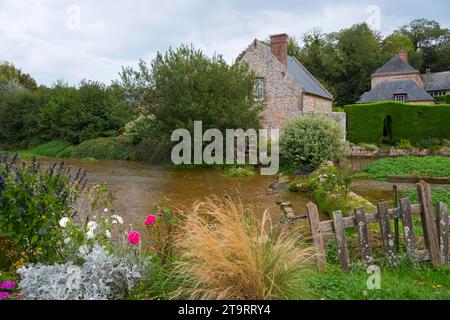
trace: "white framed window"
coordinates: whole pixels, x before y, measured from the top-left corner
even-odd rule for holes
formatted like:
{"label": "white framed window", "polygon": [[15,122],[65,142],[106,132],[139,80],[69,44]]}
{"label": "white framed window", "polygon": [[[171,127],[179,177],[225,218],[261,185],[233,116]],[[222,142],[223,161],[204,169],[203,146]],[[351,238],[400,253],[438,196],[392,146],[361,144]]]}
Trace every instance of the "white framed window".
{"label": "white framed window", "polygon": [[255,88],[255,100],[258,101],[262,101],[264,100],[265,86],[265,82],[264,78],[258,78],[256,79]]}
{"label": "white framed window", "polygon": [[447,91],[433,91],[432,93],[431,91],[431,95],[432,97],[443,96],[447,94]]}
{"label": "white framed window", "polygon": [[406,94],[395,94],[394,96],[394,100],[397,102],[405,102],[406,100]]}

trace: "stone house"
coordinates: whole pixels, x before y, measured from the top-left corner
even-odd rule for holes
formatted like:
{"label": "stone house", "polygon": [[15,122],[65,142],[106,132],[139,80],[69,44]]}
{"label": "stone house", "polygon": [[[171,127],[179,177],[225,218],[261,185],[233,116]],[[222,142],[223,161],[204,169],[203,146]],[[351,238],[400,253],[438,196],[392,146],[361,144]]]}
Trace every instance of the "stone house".
{"label": "stone house", "polygon": [[239,56],[237,61],[247,63],[250,69],[254,71],[257,77],[255,88],[255,98],[264,102],[265,108],[263,115],[263,126],[269,128],[281,128],[286,121],[296,116],[306,115],[320,113],[328,114],[332,112],[332,105],[333,97],[307,69],[295,58],[288,55],[288,34],[279,34],[271,36],[271,43],[270,47],[255,39],[251,45]]}
{"label": "stone house", "polygon": [[369,103],[383,101],[393,101],[420,104],[436,104],[435,96],[444,95],[450,92],[450,72],[446,72],[432,73],[428,71],[426,74],[422,74],[411,66],[408,61],[408,54],[403,48],[400,52],[384,65],[378,69],[371,76],[371,91],[364,93],[356,103]]}

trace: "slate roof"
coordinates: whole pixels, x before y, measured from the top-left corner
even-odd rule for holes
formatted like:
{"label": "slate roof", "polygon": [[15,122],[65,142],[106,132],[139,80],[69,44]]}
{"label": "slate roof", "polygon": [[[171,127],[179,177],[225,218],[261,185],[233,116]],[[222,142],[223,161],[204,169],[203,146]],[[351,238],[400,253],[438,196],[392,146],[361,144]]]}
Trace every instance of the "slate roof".
{"label": "slate roof", "polygon": [[394,95],[399,94],[406,94],[406,102],[415,101],[434,101],[434,98],[413,80],[392,80],[381,83],[374,88],[370,91],[363,94],[357,102],[358,103],[369,103],[381,101],[385,101],[394,100]]}
{"label": "slate roof", "polygon": [[[305,92],[319,96],[328,99],[333,100],[333,97],[320,83],[297,59],[291,56],[288,56],[288,71],[304,89]],[[271,48],[263,43],[259,42],[263,49],[272,54]]]}
{"label": "slate roof", "polygon": [[431,73],[423,74],[421,75],[425,85],[425,91],[429,91],[450,90],[450,71],[446,71],[444,72]]}
{"label": "slate roof", "polygon": [[374,74],[396,73],[417,72],[419,72],[407,63],[402,60],[399,55],[396,55],[384,65],[376,70]]}

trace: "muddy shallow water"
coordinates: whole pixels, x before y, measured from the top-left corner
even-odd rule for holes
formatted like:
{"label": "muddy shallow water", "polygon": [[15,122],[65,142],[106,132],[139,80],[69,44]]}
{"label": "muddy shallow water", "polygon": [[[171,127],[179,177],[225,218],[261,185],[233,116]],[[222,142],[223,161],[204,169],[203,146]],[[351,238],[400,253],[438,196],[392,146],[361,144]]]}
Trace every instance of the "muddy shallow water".
{"label": "muddy shallow water", "polygon": [[[89,185],[102,183],[106,182],[116,198],[114,203],[116,212],[124,217],[127,223],[141,223],[149,209],[166,197],[171,200],[170,205],[175,208],[189,208],[197,201],[201,200],[210,195],[224,195],[239,196],[244,202],[256,205],[262,213],[267,208],[273,219],[277,220],[280,216],[280,207],[275,202],[280,201],[290,202],[294,210],[299,214],[306,213],[306,205],[310,200],[304,195],[286,190],[278,190],[274,193],[268,194],[267,189],[277,178],[273,176],[262,176],[258,174],[252,177],[225,177],[220,175],[222,171],[218,169],[187,169],[159,167],[140,162],[120,161],[90,160],[64,159],[67,164],[74,169],[81,168],[87,171]],[[392,200],[394,183],[355,179],[350,189],[375,204],[380,201],[387,200]],[[375,160],[369,159],[360,160],[349,160],[343,165],[352,167],[354,172],[362,170],[365,165]],[[414,184],[397,183],[399,192],[416,188]],[[44,164],[61,160],[49,159],[43,159]],[[328,215],[321,215],[321,220],[329,220]],[[450,188],[450,186],[433,186],[438,187]]]}
{"label": "muddy shallow water", "polygon": [[[281,209],[275,202],[280,201],[290,201],[297,213],[306,213],[306,205],[309,200],[304,196],[284,190],[276,190],[278,193],[268,194],[266,189],[277,179],[273,176],[262,176],[258,174],[252,177],[245,177],[241,178],[220,176],[221,169],[191,169],[169,168],[154,166],[140,162],[118,161],[63,159],[73,169],[81,168],[87,171],[88,185],[97,184],[106,182],[110,190],[115,194],[115,211],[124,217],[127,223],[141,223],[150,209],[165,197],[169,198],[171,206],[177,208],[189,208],[197,201],[211,195],[228,195],[241,197],[244,202],[249,202],[257,206],[261,212],[268,208],[273,219],[279,219]],[[43,159],[44,163],[54,162],[54,159]]]}

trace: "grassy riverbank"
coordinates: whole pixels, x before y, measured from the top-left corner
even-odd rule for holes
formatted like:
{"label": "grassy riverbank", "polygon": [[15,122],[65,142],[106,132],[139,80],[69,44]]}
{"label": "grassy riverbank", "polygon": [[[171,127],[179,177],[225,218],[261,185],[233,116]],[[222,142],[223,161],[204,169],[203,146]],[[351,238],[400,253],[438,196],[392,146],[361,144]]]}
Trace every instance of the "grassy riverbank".
{"label": "grassy riverbank", "polygon": [[361,173],[354,174],[354,177],[364,177],[382,181],[387,180],[388,176],[397,176],[440,177],[450,177],[450,157],[429,156],[427,157],[409,157],[385,158],[374,162],[366,166]]}

